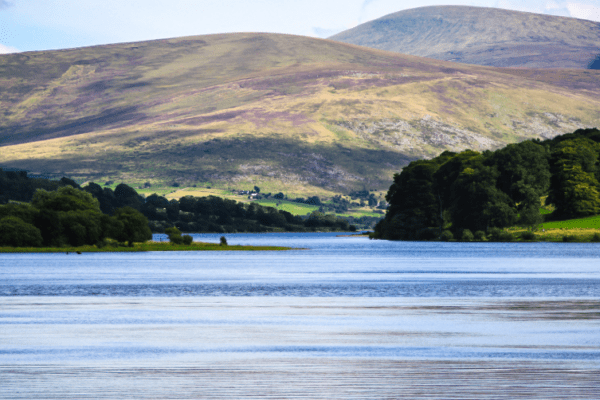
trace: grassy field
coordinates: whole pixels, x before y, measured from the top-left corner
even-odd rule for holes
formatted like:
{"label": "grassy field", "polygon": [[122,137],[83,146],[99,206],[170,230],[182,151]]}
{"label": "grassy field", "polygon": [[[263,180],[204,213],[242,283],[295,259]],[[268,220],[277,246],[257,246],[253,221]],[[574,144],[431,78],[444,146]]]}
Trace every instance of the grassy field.
{"label": "grassy field", "polygon": [[266,206],[276,208],[276,209],[289,212],[294,215],[304,215],[312,213],[313,211],[317,211],[320,207],[311,205],[281,200],[262,199],[256,201],[259,205]]}
{"label": "grassy field", "polygon": [[537,71],[492,68],[457,64],[363,48],[332,41],[288,35],[243,33],[212,35],[54,51],[0,55],[0,105],[4,114],[0,121],[0,166],[71,176],[79,181],[127,183],[136,188],[150,181],[152,188],[142,192],[172,195],[174,181],[182,187],[211,187],[221,190],[261,188],[261,192],[283,192],[291,198],[312,196],[327,197],[356,190],[387,190],[394,174],[413,159],[434,156],[445,150],[492,149],[523,139],[550,136],[573,131],[579,127],[600,125],[600,71]]}
{"label": "grassy field", "polygon": [[[578,228],[556,228],[548,229],[544,228],[544,230],[538,230],[534,232],[535,237],[534,241],[563,242],[595,242],[600,240],[600,230],[596,229]],[[521,228],[510,228],[506,230],[513,235],[515,241],[530,241],[528,240],[522,240],[520,236],[528,230]]]}
{"label": "grassy field", "polygon": [[[277,200],[272,198],[255,200],[248,199],[248,195],[240,195],[228,189],[210,188],[192,188],[164,188],[157,190],[149,189],[145,190],[135,189],[140,193],[148,194],[155,193],[164,195],[168,199],[179,199],[184,196],[194,196],[198,197],[215,196],[245,203],[255,202],[263,206],[272,207],[280,210],[289,212],[294,215],[304,216],[318,210],[319,206],[310,205],[286,200]],[[367,207],[361,208],[352,208],[343,213],[334,213],[338,216],[359,218],[365,216],[382,218],[385,214],[380,214]],[[290,197],[298,196],[299,197],[306,197],[306,194],[300,193],[293,193]],[[324,191],[318,191],[320,195],[332,195],[332,192]],[[383,196],[383,192],[378,192],[375,196]],[[345,199],[351,200],[349,196],[344,196]]]}
{"label": "grassy field", "polygon": [[[596,241],[598,235],[600,235],[600,215],[590,217],[567,220],[545,222],[539,225],[537,230],[534,233],[537,241],[552,241],[561,242],[565,241],[582,242]],[[506,230],[518,239],[527,229],[520,227],[513,227]],[[549,210],[543,210],[542,214],[549,214]]]}
{"label": "grassy field", "polygon": [[211,243],[195,242],[189,245],[182,244],[178,245],[165,242],[148,242],[144,243],[135,243],[133,247],[120,247],[106,246],[102,247],[92,246],[68,247],[25,247],[21,248],[9,247],[0,247],[0,253],[58,253],[77,254],[93,252],[138,252],[161,251],[274,251],[291,250],[292,248],[272,246],[240,246],[232,245],[222,246],[218,244]]}
{"label": "grassy field", "polygon": [[600,215],[593,216],[584,218],[574,219],[562,221],[557,221],[545,222],[541,224],[540,229],[544,229],[548,230],[553,229],[583,229],[600,230]]}

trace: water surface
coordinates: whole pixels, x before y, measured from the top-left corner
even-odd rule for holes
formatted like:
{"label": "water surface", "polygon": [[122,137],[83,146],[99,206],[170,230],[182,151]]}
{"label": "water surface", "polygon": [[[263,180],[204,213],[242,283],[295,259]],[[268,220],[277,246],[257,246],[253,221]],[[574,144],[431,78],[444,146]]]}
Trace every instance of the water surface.
{"label": "water surface", "polygon": [[[0,254],[0,398],[475,398],[596,398],[600,390],[600,248],[597,244],[559,243],[427,243],[372,241],[367,239],[338,237],[334,234],[226,234],[229,244],[279,245],[309,249],[278,252],[177,252],[69,254]],[[218,242],[221,235],[195,235],[196,240]]]}

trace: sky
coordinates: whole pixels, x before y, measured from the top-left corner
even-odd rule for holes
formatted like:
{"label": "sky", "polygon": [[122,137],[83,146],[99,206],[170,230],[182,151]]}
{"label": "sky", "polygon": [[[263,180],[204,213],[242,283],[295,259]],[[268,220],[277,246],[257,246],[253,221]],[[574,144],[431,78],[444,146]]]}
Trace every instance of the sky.
{"label": "sky", "polygon": [[112,43],[129,42],[185,36],[237,32],[266,32],[291,34],[325,38],[365,22],[402,10],[431,5],[464,5],[500,8],[600,21],[600,0],[577,0],[573,1],[493,0],[452,1],[440,0],[426,1],[402,0],[134,0],[0,0],[0,53],[70,48]]}

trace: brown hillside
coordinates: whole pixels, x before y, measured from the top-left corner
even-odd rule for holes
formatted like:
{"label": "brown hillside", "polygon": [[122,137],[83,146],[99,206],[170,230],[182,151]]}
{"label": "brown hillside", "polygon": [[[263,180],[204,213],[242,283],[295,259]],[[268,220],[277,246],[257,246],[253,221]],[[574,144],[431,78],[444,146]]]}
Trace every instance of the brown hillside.
{"label": "brown hillside", "polygon": [[275,34],[225,34],[55,51],[0,55],[0,166],[24,168],[34,172],[61,173],[84,179],[133,182],[180,182],[182,186],[198,184],[228,188],[254,184],[298,192],[324,191],[342,192],[357,188],[386,189],[394,172],[414,158],[434,156],[445,150],[490,149],[523,139],[550,137],[582,127],[600,126],[600,72],[579,70],[510,70],[458,64],[381,51],[326,40]]}

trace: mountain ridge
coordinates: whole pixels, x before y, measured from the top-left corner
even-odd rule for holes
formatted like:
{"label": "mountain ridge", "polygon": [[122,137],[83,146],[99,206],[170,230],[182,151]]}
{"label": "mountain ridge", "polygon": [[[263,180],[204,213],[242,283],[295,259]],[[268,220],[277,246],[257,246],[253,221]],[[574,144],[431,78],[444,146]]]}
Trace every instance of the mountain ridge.
{"label": "mountain ridge", "polygon": [[485,7],[459,6],[430,6],[405,10],[387,15],[335,35],[328,39],[355,44],[367,47],[437,59],[472,64],[503,67],[552,68],[589,68],[600,53],[600,23],[586,20]]}

